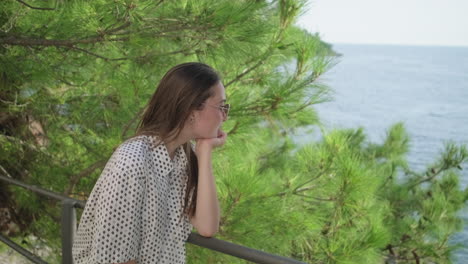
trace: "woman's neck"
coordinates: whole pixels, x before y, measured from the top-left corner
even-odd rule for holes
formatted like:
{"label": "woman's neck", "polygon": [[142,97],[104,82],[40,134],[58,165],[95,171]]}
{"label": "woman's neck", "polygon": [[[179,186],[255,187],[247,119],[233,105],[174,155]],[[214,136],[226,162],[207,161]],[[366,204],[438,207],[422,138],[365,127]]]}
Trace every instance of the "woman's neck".
{"label": "woman's neck", "polygon": [[169,139],[164,142],[166,146],[170,158],[172,161],[175,155],[175,152],[178,147],[188,142],[190,139],[191,138],[184,134],[187,134],[182,131],[180,132],[178,136],[173,139]]}

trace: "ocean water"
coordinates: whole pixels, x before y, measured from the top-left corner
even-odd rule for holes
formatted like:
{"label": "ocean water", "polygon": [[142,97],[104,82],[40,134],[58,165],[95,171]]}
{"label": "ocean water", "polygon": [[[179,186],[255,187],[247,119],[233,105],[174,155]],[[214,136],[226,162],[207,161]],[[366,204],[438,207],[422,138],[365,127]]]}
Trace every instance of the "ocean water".
{"label": "ocean water", "polygon": [[[363,127],[370,140],[381,143],[388,128],[396,122],[403,122],[411,138],[411,146],[408,159],[413,169],[421,170],[434,161],[444,146],[444,142],[451,140],[458,143],[468,144],[468,47],[437,47],[339,44],[334,46],[334,50],[342,54],[337,65],[321,77],[320,81],[334,89],[334,101],[317,105],[316,108],[324,125],[330,128],[350,128]],[[457,251],[454,257],[454,263],[467,263],[468,257],[468,211],[466,208],[461,214],[465,221],[465,229],[456,235],[451,240],[465,244],[464,248]],[[466,163],[463,167],[461,180],[463,187],[468,186],[468,167]],[[300,141],[307,141],[307,137],[302,137]]]}

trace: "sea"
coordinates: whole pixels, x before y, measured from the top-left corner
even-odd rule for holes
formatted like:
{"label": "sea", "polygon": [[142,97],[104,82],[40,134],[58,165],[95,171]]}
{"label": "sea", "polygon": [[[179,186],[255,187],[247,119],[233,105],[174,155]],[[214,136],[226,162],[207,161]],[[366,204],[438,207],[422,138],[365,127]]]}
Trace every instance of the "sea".
{"label": "sea", "polygon": [[[408,161],[413,169],[422,171],[437,159],[446,142],[450,141],[460,144],[468,144],[468,47],[413,46],[345,44],[333,44],[333,49],[342,55],[337,60],[337,64],[318,79],[333,90],[333,101],[315,105],[325,129],[340,128],[355,128],[362,127],[370,140],[377,143],[382,142],[389,127],[398,122],[403,122],[411,140]],[[462,243],[464,247],[456,251],[453,257],[453,263],[468,263],[468,207],[459,213],[465,223],[464,230],[452,237],[450,243]],[[461,174],[462,189],[468,186],[468,164],[463,164]],[[305,135],[299,135],[299,141],[303,143],[314,139]]]}

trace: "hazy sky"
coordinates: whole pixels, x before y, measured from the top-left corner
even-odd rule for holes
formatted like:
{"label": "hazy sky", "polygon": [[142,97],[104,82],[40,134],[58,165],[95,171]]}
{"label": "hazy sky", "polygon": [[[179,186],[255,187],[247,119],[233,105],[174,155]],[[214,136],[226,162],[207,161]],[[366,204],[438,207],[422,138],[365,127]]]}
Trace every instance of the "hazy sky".
{"label": "hazy sky", "polygon": [[464,46],[468,46],[468,0],[309,0],[308,11],[298,20],[297,24],[311,32],[319,32],[323,40],[332,43],[365,43],[421,45]]}

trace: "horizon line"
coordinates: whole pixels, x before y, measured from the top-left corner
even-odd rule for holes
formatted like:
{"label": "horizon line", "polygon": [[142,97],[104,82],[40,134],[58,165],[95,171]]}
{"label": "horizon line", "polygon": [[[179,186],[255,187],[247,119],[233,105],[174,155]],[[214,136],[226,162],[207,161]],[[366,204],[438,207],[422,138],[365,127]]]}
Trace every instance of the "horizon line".
{"label": "horizon line", "polygon": [[384,43],[364,42],[332,42],[321,39],[324,42],[333,45],[358,45],[379,46],[401,46],[422,47],[437,47],[458,48],[468,48],[468,44],[464,45],[460,44],[423,44],[403,43]]}

